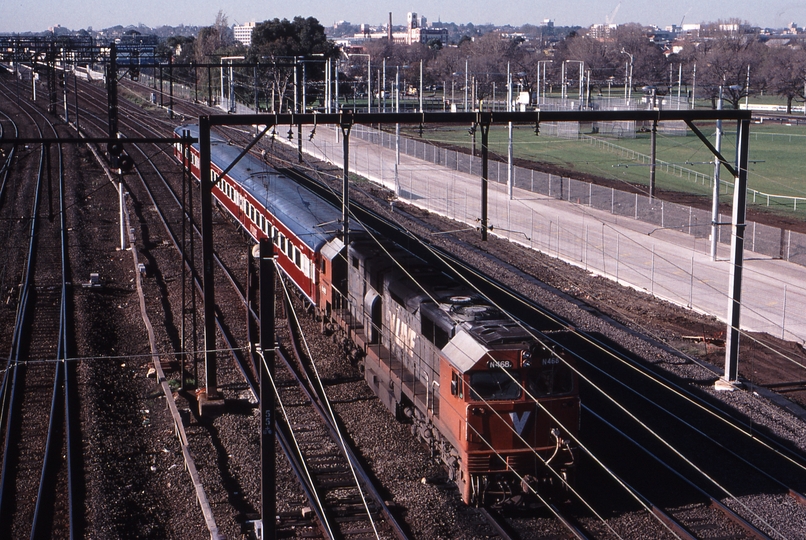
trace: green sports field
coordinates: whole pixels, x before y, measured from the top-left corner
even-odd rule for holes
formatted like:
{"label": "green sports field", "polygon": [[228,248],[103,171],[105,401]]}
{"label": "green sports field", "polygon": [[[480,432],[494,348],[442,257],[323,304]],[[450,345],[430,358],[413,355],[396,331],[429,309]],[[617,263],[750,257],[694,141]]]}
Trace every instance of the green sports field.
{"label": "green sports field", "polygon": [[[514,156],[523,159],[553,163],[566,169],[632,183],[649,184],[650,133],[637,133],[635,139],[610,137],[591,133],[590,127],[581,127],[582,138],[571,140],[549,136],[545,126],[538,137],[534,133],[534,126],[515,126],[513,138]],[[792,197],[806,197],[806,167],[802,158],[806,152],[806,117],[798,126],[778,123],[751,123],[748,186],[751,191],[747,200],[761,209],[768,206],[766,194],[772,195],[769,200],[769,211],[806,219],[806,200],[794,201]],[[695,134],[687,130],[685,136],[658,133],[656,185],[661,189],[711,196],[709,182],[714,170],[712,155]],[[469,148],[473,140],[467,129],[438,127],[424,130],[421,138]],[[503,126],[490,129],[490,153],[496,159],[507,161],[507,129]],[[730,161],[735,160],[736,122],[725,122],[723,126],[722,153]],[[698,128],[714,143],[716,125],[712,123],[698,123]],[[720,175],[723,182],[732,180],[724,167]],[[419,131],[412,129],[405,135],[420,139]],[[480,149],[481,137],[476,133],[476,149]],[[693,171],[706,175],[706,179],[694,175]],[[726,202],[730,195],[723,195]]]}

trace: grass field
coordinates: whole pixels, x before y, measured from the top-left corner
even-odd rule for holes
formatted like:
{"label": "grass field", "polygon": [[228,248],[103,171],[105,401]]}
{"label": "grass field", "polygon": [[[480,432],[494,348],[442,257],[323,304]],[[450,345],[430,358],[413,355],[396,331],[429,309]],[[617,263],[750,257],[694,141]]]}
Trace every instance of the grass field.
{"label": "grass field", "polygon": [[[548,136],[542,131],[539,137],[534,135],[534,126],[515,126],[513,138],[514,157],[552,163],[567,169],[632,183],[649,184],[649,167],[644,160],[634,158],[629,150],[650,156],[650,133],[638,133],[634,140],[588,134],[600,141],[605,141],[614,145],[603,148],[587,138],[572,140]],[[762,124],[751,124],[748,184],[749,189],[768,194],[792,197],[806,197],[806,167],[803,163],[803,156],[806,149],[806,121],[800,125]],[[657,139],[657,160],[712,176],[714,170],[712,154],[693,132],[687,131],[686,136],[668,135],[659,132]],[[686,174],[668,172],[659,165],[656,171],[656,185],[661,189],[709,196],[711,190],[708,179],[695,182]],[[424,130],[422,138],[470,148],[472,141],[467,129],[439,128]],[[507,161],[507,129],[496,126],[490,130],[490,153],[497,159]],[[798,202],[797,213],[792,200],[771,199],[770,208],[776,212],[806,219],[806,200]],[[730,161],[735,160],[736,123],[726,121],[723,126],[722,153]],[[714,143],[715,123],[702,123],[697,126]],[[722,181],[733,181],[724,167],[721,174]],[[756,205],[766,206],[767,200],[756,195]],[[420,138],[419,131],[411,130],[407,135],[413,138]],[[476,135],[476,149],[480,148],[480,135]]]}

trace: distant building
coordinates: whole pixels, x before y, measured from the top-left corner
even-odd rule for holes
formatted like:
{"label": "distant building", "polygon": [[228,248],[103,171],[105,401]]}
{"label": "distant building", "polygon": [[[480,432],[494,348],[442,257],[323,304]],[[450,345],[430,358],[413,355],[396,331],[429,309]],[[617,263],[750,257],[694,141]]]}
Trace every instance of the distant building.
{"label": "distant building", "polygon": [[690,24],[683,24],[681,28],[682,33],[687,36],[695,37],[699,37],[701,29],[701,25],[697,23]]}
{"label": "distant building", "polygon": [[802,32],[801,31],[795,22],[791,22],[787,28],[783,30],[782,34],[789,34],[796,35]]}
{"label": "distant building", "polygon": [[376,40],[390,40],[395,43],[410,45],[416,43],[428,43],[434,40],[438,40],[446,45],[448,41],[448,28],[436,28],[428,25],[427,19],[413,12],[408,12],[407,17],[407,25],[404,31],[389,32],[389,25],[374,28],[365,24],[360,25],[360,32],[351,37],[347,37],[335,40],[336,44],[345,47],[352,47],[359,46],[367,41]]}
{"label": "distant building", "polygon": [[589,29],[589,36],[600,41],[604,41],[610,39],[613,32],[617,29],[618,25],[610,23],[612,24],[596,24],[592,25]]}
{"label": "distant building", "polygon": [[247,47],[251,46],[252,33],[256,25],[254,21],[241,25],[233,25],[233,31],[235,40],[241,43]]}
{"label": "distant building", "polygon": [[155,35],[144,35],[135,30],[128,30],[120,37],[115,39],[116,44],[120,46],[135,46],[139,47],[146,46],[156,47],[159,43],[159,37]]}
{"label": "distant building", "polygon": [[435,28],[427,26],[427,19],[423,16],[418,17],[417,13],[409,12],[407,15],[408,25],[405,39],[405,43],[409,45],[416,43],[427,43],[434,40],[438,40],[447,45],[448,35],[448,30],[443,28]]}

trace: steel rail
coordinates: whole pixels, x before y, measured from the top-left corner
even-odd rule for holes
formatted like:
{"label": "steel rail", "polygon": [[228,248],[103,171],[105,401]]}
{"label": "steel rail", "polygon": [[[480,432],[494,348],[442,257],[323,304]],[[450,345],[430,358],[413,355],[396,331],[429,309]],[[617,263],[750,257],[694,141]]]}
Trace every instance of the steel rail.
{"label": "steel rail", "polygon": [[[183,254],[184,263],[194,276],[194,283],[200,294],[203,290],[202,282],[197,277],[198,272],[193,272],[193,262],[188,259],[187,254],[184,254],[180,248],[180,243],[170,226],[162,209],[157,203],[154,194],[136,164],[135,169],[160,219],[176,250]],[[220,313],[216,313],[215,318],[216,325],[232,355],[244,378],[254,396],[258,397],[256,377],[246,367],[245,359],[236,352],[237,348],[233,339],[226,330],[220,318]],[[233,275],[216,256],[217,263],[243,302],[245,302],[245,296],[237,285]],[[164,177],[158,172],[161,179],[165,181]],[[152,166],[156,169],[156,165],[151,162]]]}
{"label": "steel rail", "polygon": [[[48,491],[53,487],[60,457],[61,444],[65,439],[56,440],[57,432],[61,426],[65,427],[64,437],[69,441],[70,436],[68,428],[67,418],[70,414],[69,403],[65,389],[65,382],[68,371],[67,354],[67,313],[66,309],[67,295],[67,273],[68,261],[64,190],[65,184],[63,154],[60,144],[58,148],[59,164],[59,227],[61,270],[61,298],[57,352],[53,391],[49,425],[40,481],[34,513],[31,538],[45,538],[50,531],[42,529],[47,526],[46,520],[53,518],[44,507],[52,493]],[[69,527],[71,534],[74,529],[73,513],[74,505],[70,495],[74,493],[71,484],[73,476],[70,466],[73,462],[69,443],[67,447],[68,461],[68,499]]]}
{"label": "steel rail", "polygon": [[10,390],[6,378],[0,391],[4,396],[4,404],[7,403],[5,428],[5,437],[2,468],[0,472],[0,523],[8,518],[13,504],[14,494],[10,493],[11,487],[10,475],[11,447],[13,438],[14,420],[18,406],[21,392],[18,379],[19,373],[25,366],[21,363],[22,349],[22,338],[30,320],[30,308],[31,290],[33,286],[33,268],[37,231],[37,213],[39,205],[39,194],[43,175],[45,160],[45,149],[43,145],[40,155],[39,171],[35,189],[35,195],[32,205],[32,217],[29,232],[29,242],[28,253],[17,311],[11,347],[11,353],[8,360],[6,376],[13,372],[10,391],[6,396],[6,392]]}
{"label": "steel rail", "polygon": [[[313,383],[317,378],[308,369],[304,360],[305,354],[302,350],[299,338],[299,332],[292,323],[292,316],[287,317],[289,332],[291,336],[290,344],[293,352],[303,373],[300,374],[282,349],[278,349],[278,354],[297,381],[300,387],[324,423],[332,440],[343,449],[353,468],[359,476],[363,486],[378,506],[387,524],[398,539],[405,540],[408,536],[389,509],[374,482],[370,474],[361,463],[351,446],[338,432],[343,429],[339,424],[338,419],[334,418],[325,410],[324,403],[327,399]],[[301,376],[304,374],[307,384]]]}
{"label": "steel rail", "polygon": [[[673,468],[661,458],[623,431],[584,405],[581,405],[583,409],[642,451],[656,462],[708,500],[710,504],[722,512],[727,518],[743,528],[755,538],[763,540],[771,540],[769,536],[764,533],[740,515],[723,504],[706,490]],[[683,524],[656,506],[652,505],[653,512],[663,516],[663,521],[668,524],[674,524],[675,529],[679,528],[684,531],[689,531]]]}

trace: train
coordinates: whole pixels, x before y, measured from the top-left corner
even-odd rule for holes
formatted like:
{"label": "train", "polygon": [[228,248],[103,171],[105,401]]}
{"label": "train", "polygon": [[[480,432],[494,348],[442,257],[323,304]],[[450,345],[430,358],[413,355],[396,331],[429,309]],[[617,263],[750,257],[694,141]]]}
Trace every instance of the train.
{"label": "train", "polygon": [[[211,174],[217,179],[212,194],[219,204],[256,241],[267,237],[273,242],[278,267],[327,327],[345,336],[368,385],[397,420],[410,424],[412,433],[427,444],[433,456],[441,461],[467,505],[504,506],[562,497],[572,483],[578,459],[576,444],[580,414],[579,383],[571,356],[541,333],[510,318],[479,293],[427,261],[358,223],[351,226],[347,245],[343,240],[341,211],[250,152],[221,177],[243,149],[215,134],[211,136]],[[198,180],[201,168],[198,143],[191,145],[189,160],[182,153],[183,144],[175,143],[174,154]],[[198,126],[186,125],[175,128],[177,139],[186,134],[198,139]]]}

